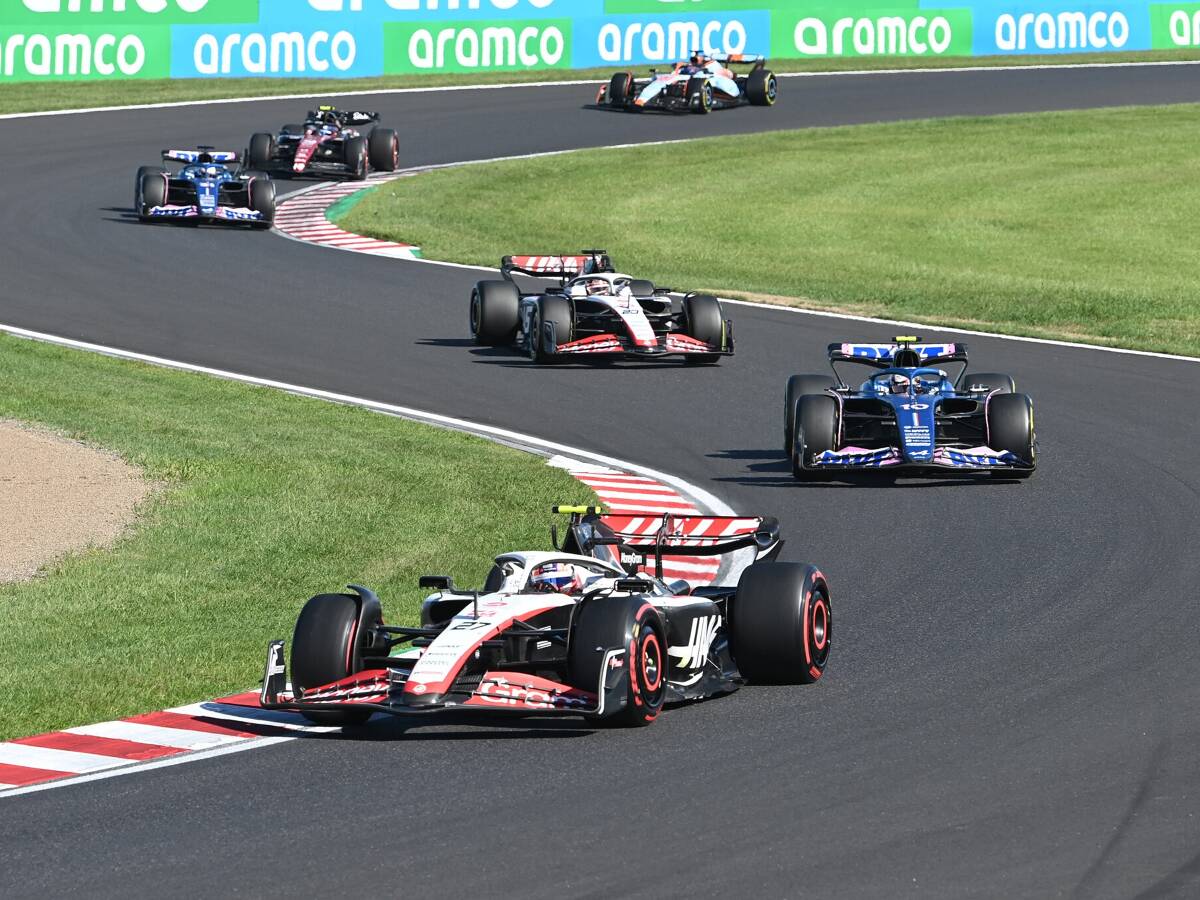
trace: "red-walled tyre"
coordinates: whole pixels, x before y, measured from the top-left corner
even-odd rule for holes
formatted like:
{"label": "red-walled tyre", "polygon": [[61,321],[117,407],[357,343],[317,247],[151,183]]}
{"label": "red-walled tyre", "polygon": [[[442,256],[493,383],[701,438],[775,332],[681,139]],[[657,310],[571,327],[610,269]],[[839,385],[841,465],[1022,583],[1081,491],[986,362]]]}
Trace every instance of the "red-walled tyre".
{"label": "red-walled tyre", "polygon": [[815,682],[822,676],[829,658],[832,634],[832,619],[828,585],[815,566],[795,563],[765,562],[748,566],[740,578],[736,594],[730,603],[729,624],[732,652],[739,671],[751,682],[775,684],[798,684]]}
{"label": "red-walled tyre", "polygon": [[592,597],[582,604],[573,629],[568,657],[568,680],[574,687],[596,693],[609,649],[625,649],[623,662],[628,675],[624,703],[617,710],[606,709],[598,722],[619,727],[646,726],[657,718],[665,701],[668,667],[666,628],[660,612],[642,597]]}

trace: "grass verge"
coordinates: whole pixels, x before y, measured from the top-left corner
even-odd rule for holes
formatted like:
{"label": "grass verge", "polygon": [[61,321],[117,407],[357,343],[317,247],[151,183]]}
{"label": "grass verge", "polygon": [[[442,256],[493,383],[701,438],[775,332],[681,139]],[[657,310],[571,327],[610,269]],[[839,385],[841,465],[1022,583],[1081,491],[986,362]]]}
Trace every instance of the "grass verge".
{"label": "grass verge", "polygon": [[1200,305],[1192,276],[1200,262],[1190,223],[1200,199],[1200,183],[1189,176],[1200,131],[1200,106],[1182,105],[853,126],[702,140],[690,144],[595,151],[438,171],[382,186],[339,222],[348,230],[418,244],[427,258],[495,266],[504,253],[574,252],[583,247],[606,246],[620,268],[663,284],[814,308],[1200,356]]}
{"label": "grass verge", "polygon": [[378,590],[390,620],[414,620],[421,595],[416,578],[430,572],[452,574],[462,584],[481,584],[492,555],[511,548],[548,546],[548,508],[555,502],[595,502],[594,495],[573,478],[532,456],[470,436],[266,389],[67,350],[0,335],[0,417],[35,422],[118,452],[167,487],[143,510],[138,526],[110,550],[79,553],[54,565],[35,580],[0,587],[0,739],[132,714],[241,690],[258,682],[267,640],[289,636],[301,603],[310,595],[358,581]]}
{"label": "grass verge", "polygon": [[[480,72],[464,74],[388,76],[356,79],[246,78],[26,82],[0,85],[0,114],[186,101],[271,96],[308,93],[331,96],[338,93],[420,87],[584,80],[608,80],[616,68],[577,70],[530,70],[514,72]],[[1086,63],[1187,61],[1200,59],[1200,49],[1107,53],[969,57],[868,57],[771,60],[770,65],[777,72],[828,72],[861,70],[1079,64]],[[644,73],[648,66],[635,69]]]}

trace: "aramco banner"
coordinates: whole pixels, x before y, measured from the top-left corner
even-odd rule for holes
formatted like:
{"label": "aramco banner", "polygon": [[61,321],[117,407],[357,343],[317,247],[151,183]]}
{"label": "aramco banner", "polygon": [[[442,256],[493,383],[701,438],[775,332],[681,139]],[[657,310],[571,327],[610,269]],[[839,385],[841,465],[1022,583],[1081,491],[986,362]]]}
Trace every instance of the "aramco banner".
{"label": "aramco banner", "polygon": [[305,0],[0,0],[0,81],[224,77],[350,77],[543,69],[622,68],[674,62],[698,48],[711,52],[766,54],[774,58],[891,56],[919,57],[1126,51],[1200,47],[1200,3],[1069,0]]}

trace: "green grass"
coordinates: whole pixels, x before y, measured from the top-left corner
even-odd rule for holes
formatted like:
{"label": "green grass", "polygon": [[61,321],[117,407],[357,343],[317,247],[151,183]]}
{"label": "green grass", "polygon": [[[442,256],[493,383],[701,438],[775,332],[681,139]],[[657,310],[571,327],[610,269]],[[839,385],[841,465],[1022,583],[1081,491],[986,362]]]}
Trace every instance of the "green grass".
{"label": "green grass", "polygon": [[685,145],[595,151],[439,171],[385,185],[351,210],[340,224],[350,230],[418,244],[427,258],[495,266],[503,253],[573,252],[584,247],[606,246],[620,268],[666,285],[886,317],[1200,355],[1200,303],[1194,277],[1200,262],[1192,225],[1200,201],[1200,182],[1192,176],[1200,133],[1200,106],[1182,105],[830,128],[702,140]]}
{"label": "green grass", "polygon": [[268,639],[289,636],[301,604],[310,594],[341,589],[349,580],[376,588],[390,621],[414,620],[421,595],[415,580],[423,573],[453,574],[461,585],[481,584],[493,554],[518,547],[548,547],[549,507],[556,502],[595,502],[594,495],[573,478],[532,456],[476,438],[353,408],[0,336],[0,417],[34,422],[117,452],[167,486],[143,509],[138,526],[112,549],[82,552],[54,565],[35,580],[0,587],[0,739],[201,700],[257,684]]}
{"label": "green grass", "polygon": [[[579,70],[533,70],[445,75],[404,75],[351,79],[253,78],[24,82],[0,86],[0,114],[208,99],[220,99],[310,93],[329,96],[344,92],[487,83],[513,83],[589,79],[608,80],[614,68]],[[920,68],[983,67],[1022,65],[1055,65],[1099,62],[1183,61],[1200,59],[1200,49],[1106,53],[971,57],[868,57],[771,60],[770,65],[776,72],[831,71]],[[638,67],[640,73],[649,67]]]}

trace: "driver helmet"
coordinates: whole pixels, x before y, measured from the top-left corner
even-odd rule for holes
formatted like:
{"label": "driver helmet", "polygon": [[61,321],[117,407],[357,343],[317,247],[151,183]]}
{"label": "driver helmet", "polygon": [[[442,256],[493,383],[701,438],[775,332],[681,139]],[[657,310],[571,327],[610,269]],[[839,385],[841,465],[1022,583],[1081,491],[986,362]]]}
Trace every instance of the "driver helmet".
{"label": "driver helmet", "polygon": [[530,590],[537,593],[555,593],[569,595],[574,595],[582,589],[584,580],[580,573],[575,566],[565,563],[549,563],[539,567],[531,576],[529,584]]}
{"label": "driver helmet", "polygon": [[203,174],[207,177],[217,177],[221,174],[222,168],[218,165],[214,164],[210,164],[203,167]]}
{"label": "driver helmet", "polygon": [[323,120],[324,124],[329,125],[338,125],[338,118],[337,113],[331,110],[324,113]]}
{"label": "driver helmet", "polygon": [[892,394],[903,394],[907,393],[912,382],[909,376],[898,374],[893,374],[889,381],[889,386]]}
{"label": "driver helmet", "polygon": [[606,279],[600,278],[592,278],[585,281],[585,288],[587,295],[597,295],[610,293],[611,285]]}
{"label": "driver helmet", "polygon": [[688,62],[693,66],[702,67],[708,62],[706,55],[700,50],[694,50]]}

